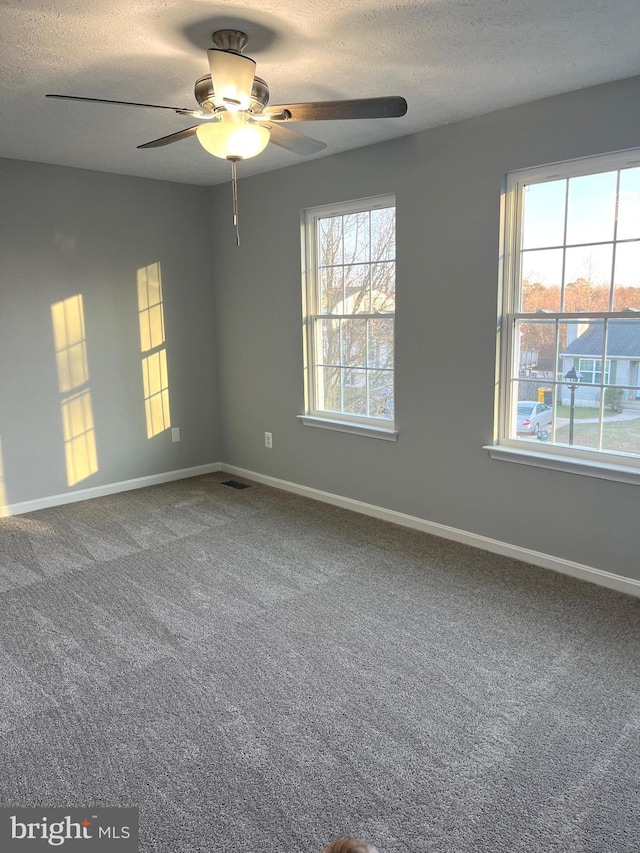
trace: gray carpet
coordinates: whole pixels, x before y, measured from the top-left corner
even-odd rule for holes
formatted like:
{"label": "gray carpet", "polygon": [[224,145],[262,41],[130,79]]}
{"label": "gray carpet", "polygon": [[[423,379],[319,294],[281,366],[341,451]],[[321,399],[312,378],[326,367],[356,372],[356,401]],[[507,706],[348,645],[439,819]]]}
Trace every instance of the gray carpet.
{"label": "gray carpet", "polygon": [[640,600],[259,485],[238,492],[221,484],[229,475],[216,474],[0,520],[0,806],[140,806],[142,853],[317,853],[330,839],[347,834],[363,836],[385,853],[507,853],[623,853],[640,850],[640,681],[638,663]]}

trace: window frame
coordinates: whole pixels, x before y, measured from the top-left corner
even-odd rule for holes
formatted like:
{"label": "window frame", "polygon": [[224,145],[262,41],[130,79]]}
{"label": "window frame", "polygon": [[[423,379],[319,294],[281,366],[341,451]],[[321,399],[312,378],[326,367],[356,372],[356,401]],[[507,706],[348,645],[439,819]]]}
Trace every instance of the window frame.
{"label": "window frame", "polygon": [[[321,313],[320,308],[320,285],[318,271],[318,225],[320,220],[335,216],[343,216],[393,207],[397,214],[396,198],[393,193],[378,196],[323,205],[303,210],[301,217],[302,260],[302,290],[304,381],[304,414],[297,416],[306,425],[390,440],[397,440],[395,393],[395,311],[376,311],[347,314]],[[373,319],[388,319],[393,323],[392,365],[391,372],[393,392],[393,413],[390,419],[334,411],[320,408],[317,404],[319,396],[315,367],[321,363],[322,340],[315,333],[317,321],[324,319],[343,320],[356,319],[366,321]],[[352,369],[368,372],[369,366],[363,368],[355,367]],[[394,257],[383,262],[392,260],[395,267],[397,259],[395,250]],[[368,260],[366,264],[370,267],[377,261]]]}
{"label": "window frame", "polygon": [[[545,319],[559,321],[602,320],[606,325],[609,320],[640,319],[634,311],[528,312],[521,311],[523,214],[524,210],[524,191],[526,186],[640,166],[640,148],[637,148],[514,171],[505,176],[501,207],[502,217],[500,240],[501,261],[499,267],[499,310],[497,336],[496,412],[493,444],[486,447],[492,458],[625,482],[640,483],[640,458],[628,454],[528,441],[510,436],[511,412],[515,403],[512,390],[518,378],[516,330],[519,320]],[[563,384],[556,375],[555,380],[539,380],[554,384],[553,406]],[[602,378],[595,385],[606,384],[606,379]],[[611,362],[612,356],[607,355],[607,367]],[[600,402],[602,418],[604,399]],[[569,246],[565,239],[563,247]]]}
{"label": "window frame", "polygon": [[[612,358],[607,358],[605,364],[604,380],[602,373],[602,357],[598,358],[590,356],[577,356],[578,364],[577,372],[582,375],[582,381],[589,384],[598,385],[609,385],[610,383]],[[586,366],[587,361],[591,363],[591,367]]]}

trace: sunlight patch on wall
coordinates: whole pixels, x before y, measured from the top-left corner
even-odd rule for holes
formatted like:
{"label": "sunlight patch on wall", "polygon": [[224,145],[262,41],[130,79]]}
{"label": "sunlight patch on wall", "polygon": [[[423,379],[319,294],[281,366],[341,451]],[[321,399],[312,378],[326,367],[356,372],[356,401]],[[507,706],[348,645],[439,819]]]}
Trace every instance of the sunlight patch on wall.
{"label": "sunlight patch on wall", "polygon": [[142,363],[143,375],[143,382],[147,428],[148,439],[170,427],[170,419],[167,372],[166,350],[163,349],[143,359]]}
{"label": "sunlight patch on wall", "polygon": [[62,417],[66,459],[67,481],[70,486],[82,481],[98,470],[97,456],[91,399],[89,390],[85,390],[74,396],[62,401]]}
{"label": "sunlight patch on wall", "polygon": [[10,514],[6,495],[6,489],[4,471],[4,464],[3,459],[1,439],[0,440],[0,518],[8,516]]}
{"label": "sunlight patch on wall", "polygon": [[143,385],[147,432],[147,437],[150,438],[168,429],[171,425],[169,401],[169,389],[165,340],[164,316],[160,264],[155,263],[138,270],[137,275],[138,303],[141,353],[149,353],[142,360]]}
{"label": "sunlight patch on wall", "polygon": [[68,395],[71,390],[75,393],[60,400],[65,452],[67,482],[70,487],[87,478],[98,470],[96,442],[90,390],[87,386],[89,377],[82,293],[51,305],[54,342],[60,393]]}
{"label": "sunlight patch on wall", "polygon": [[63,301],[53,304],[51,308],[59,387],[60,393],[66,393],[82,385],[88,381],[88,370],[82,294],[79,294]]}

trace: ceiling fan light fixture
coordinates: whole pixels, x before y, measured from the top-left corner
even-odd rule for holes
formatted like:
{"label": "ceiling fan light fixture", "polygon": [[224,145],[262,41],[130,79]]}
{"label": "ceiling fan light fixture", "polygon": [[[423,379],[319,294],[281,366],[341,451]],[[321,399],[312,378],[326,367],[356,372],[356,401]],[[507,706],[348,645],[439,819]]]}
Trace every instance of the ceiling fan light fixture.
{"label": "ceiling fan light fixture", "polygon": [[222,112],[217,115],[217,120],[211,123],[199,126],[196,132],[198,140],[204,149],[212,155],[222,159],[246,159],[256,156],[264,150],[270,140],[270,131],[265,127],[252,122],[249,116],[243,113],[235,112]]}
{"label": "ceiling fan light fixture", "polygon": [[138,146],[138,149],[155,149],[196,135],[203,148],[212,156],[230,161],[233,202],[233,219],[236,230],[236,241],[239,246],[237,162],[259,155],[270,142],[283,149],[302,155],[314,155],[326,148],[326,144],[297,133],[284,125],[290,122],[391,118],[404,116],[407,110],[406,99],[397,96],[275,105],[269,108],[269,88],[265,80],[255,75],[256,61],[242,55],[248,39],[246,33],[235,29],[222,29],[211,33],[214,46],[207,51],[210,73],[200,77],[195,81],[194,92],[199,109],[58,94],[47,94],[49,98],[164,110],[212,123],[204,125],[194,125]]}

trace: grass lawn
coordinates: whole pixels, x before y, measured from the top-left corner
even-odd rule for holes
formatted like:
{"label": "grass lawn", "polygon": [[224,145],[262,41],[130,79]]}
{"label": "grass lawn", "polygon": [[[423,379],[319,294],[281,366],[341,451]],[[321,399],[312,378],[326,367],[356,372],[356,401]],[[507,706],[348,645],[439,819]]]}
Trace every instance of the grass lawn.
{"label": "grass lawn", "polygon": [[[613,422],[605,423],[603,427],[603,450],[614,451],[640,455],[640,417],[631,421]],[[574,445],[596,449],[598,440],[599,424],[580,424],[577,420],[574,424]],[[556,430],[556,443],[568,444],[569,425],[565,425]]]}
{"label": "grass lawn", "polygon": [[[574,420],[600,417],[599,416],[599,408],[589,407],[575,406]],[[570,406],[558,405],[556,408],[556,413],[557,417],[568,418],[570,417]],[[609,410],[605,409],[605,416],[616,414]]]}

